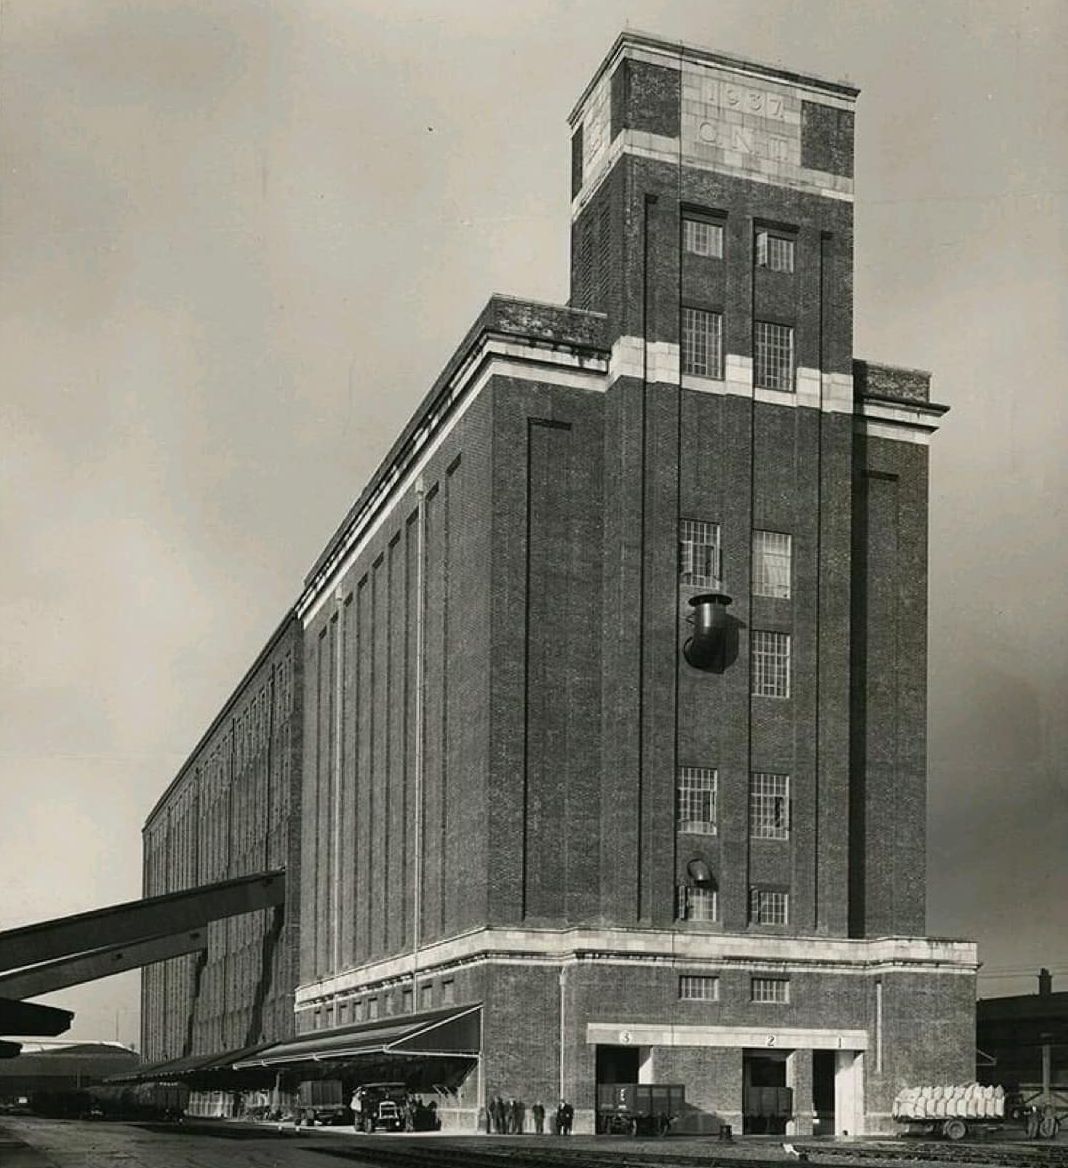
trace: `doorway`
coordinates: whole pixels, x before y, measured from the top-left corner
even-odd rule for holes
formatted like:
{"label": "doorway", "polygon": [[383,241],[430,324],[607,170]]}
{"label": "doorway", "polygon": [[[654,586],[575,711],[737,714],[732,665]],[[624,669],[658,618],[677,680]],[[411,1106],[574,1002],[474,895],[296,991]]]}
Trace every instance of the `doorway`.
{"label": "doorway", "polygon": [[746,1051],[743,1055],[743,1134],[785,1134],[787,1124],[793,1114],[793,1090],[787,1086],[787,1051],[770,1054]]}
{"label": "doorway", "polygon": [[639,1070],[641,1062],[641,1047],[631,1046],[596,1045],[596,1082],[598,1086],[605,1084],[630,1084],[639,1082]]}
{"label": "doorway", "polygon": [[836,1051],[827,1049],[815,1049],[813,1053],[812,1083],[814,1120],[813,1127],[813,1134],[831,1136],[835,1135],[835,1093]]}

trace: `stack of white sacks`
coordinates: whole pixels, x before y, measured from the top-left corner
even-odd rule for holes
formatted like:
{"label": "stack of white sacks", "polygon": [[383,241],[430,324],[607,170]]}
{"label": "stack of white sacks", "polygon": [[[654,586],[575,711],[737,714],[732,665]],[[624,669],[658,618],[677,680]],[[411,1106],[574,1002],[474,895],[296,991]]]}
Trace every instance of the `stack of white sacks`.
{"label": "stack of white sacks", "polygon": [[962,1086],[930,1086],[906,1088],[899,1092],[894,1101],[893,1110],[894,1118],[929,1120],[947,1118],[1004,1118],[1005,1090],[1000,1086],[983,1086],[975,1082]]}

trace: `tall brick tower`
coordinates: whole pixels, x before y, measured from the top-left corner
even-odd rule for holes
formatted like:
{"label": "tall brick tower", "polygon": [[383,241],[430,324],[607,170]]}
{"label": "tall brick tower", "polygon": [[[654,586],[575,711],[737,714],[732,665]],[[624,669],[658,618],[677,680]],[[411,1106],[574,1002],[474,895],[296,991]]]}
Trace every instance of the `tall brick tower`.
{"label": "tall brick tower", "polygon": [[[706,862],[717,883],[717,917],[728,930],[760,924],[762,892],[780,890],[788,900],[779,927],[819,935],[923,934],[924,924],[926,449],[922,442],[940,411],[920,401],[908,403],[919,425],[888,431],[868,424],[880,385],[864,385],[857,424],[852,335],[854,89],[627,33],[601,67],[572,115],[572,305],[606,313],[612,353],[605,406],[604,780],[612,793],[602,846],[607,916],[659,925],[671,920],[692,859]],[[731,663],[695,670],[678,650],[694,617],[693,596],[712,591],[730,594],[726,633],[738,649]],[[679,767],[714,771],[718,831],[704,835],[677,831],[674,791]],[[779,800],[790,821],[754,830],[751,815]],[[923,378],[911,379],[912,397],[927,396]],[[703,560],[680,567],[679,551]]]}
{"label": "tall brick tower", "polygon": [[[572,112],[572,306],[606,313],[610,359],[604,410],[603,727],[601,885],[605,920],[654,928],[719,927],[727,935],[791,936],[797,957],[816,961],[828,951],[819,938],[922,937],[925,927],[927,442],[945,408],[929,403],[927,375],[853,360],[853,151],[855,88],[630,33],[621,36]],[[791,991],[753,979],[750,1002]],[[884,1075],[882,1048],[868,1074]]]}

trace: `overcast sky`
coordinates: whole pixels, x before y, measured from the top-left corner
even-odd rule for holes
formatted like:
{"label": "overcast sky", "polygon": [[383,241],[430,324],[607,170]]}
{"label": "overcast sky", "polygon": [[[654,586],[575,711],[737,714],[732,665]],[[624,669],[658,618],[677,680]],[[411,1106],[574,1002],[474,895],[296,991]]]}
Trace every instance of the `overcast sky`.
{"label": "overcast sky", "polygon": [[[566,300],[569,178],[567,112],[624,25],[857,84],[856,355],[934,371],[933,397],[953,407],[931,450],[929,931],[978,939],[985,971],[1068,970],[1068,650],[1066,200],[1068,185],[1068,3],[970,0],[702,0],[673,2],[371,3],[366,0],[0,0],[0,826],[0,929],[139,895],[143,818],[299,591],[302,577],[491,291]],[[129,974],[49,998],[79,1011],[73,1036],[137,1039],[137,975]],[[1034,979],[983,978],[984,994],[1032,990]]]}

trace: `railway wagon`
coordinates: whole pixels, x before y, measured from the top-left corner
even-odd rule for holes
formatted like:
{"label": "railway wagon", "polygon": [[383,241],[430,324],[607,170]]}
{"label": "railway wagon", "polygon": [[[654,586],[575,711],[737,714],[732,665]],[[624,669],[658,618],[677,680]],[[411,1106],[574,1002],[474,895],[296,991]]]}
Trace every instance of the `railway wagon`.
{"label": "railway wagon", "polygon": [[683,1110],[685,1103],[685,1087],[677,1084],[656,1084],[619,1083],[598,1085],[596,1130],[599,1134],[662,1135],[666,1134],[672,1122]]}

